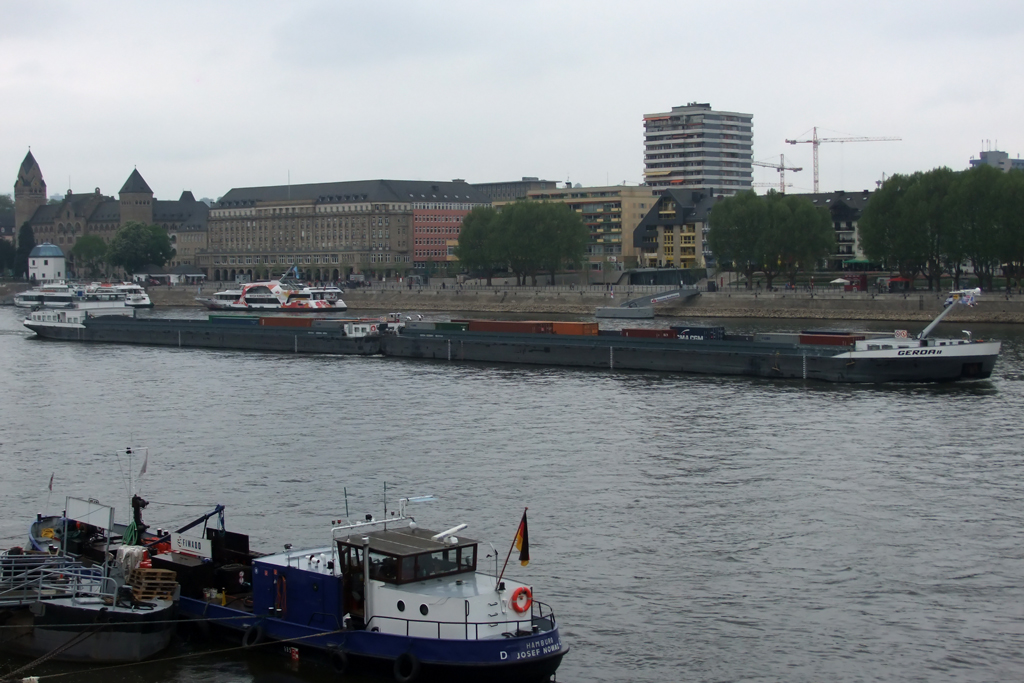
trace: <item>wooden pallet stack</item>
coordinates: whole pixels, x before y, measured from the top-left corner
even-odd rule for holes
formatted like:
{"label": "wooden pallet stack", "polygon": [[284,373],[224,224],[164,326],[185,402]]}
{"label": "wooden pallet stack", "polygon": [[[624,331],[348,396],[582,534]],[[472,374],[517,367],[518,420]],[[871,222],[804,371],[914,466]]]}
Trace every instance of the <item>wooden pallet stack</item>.
{"label": "wooden pallet stack", "polygon": [[175,571],[163,569],[145,568],[140,567],[129,571],[126,583],[132,587],[132,593],[135,600],[172,599],[177,586]]}

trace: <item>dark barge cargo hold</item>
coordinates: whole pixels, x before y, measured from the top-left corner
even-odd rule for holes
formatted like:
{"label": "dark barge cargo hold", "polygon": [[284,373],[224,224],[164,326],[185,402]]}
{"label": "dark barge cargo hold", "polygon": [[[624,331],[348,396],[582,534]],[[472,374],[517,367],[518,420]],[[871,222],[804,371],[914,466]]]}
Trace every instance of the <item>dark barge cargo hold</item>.
{"label": "dark barge cargo hold", "polygon": [[[119,315],[88,316],[85,311],[36,311],[24,323],[41,337],[64,340],[186,347],[354,355],[376,355],[380,353],[380,340],[376,324],[349,320],[315,321],[309,318],[290,318],[243,316],[210,316],[209,320],[153,318],[136,318]],[[326,323],[314,326],[314,322]]]}
{"label": "dark barge cargo hold", "polygon": [[937,339],[928,335],[956,303],[973,303],[974,291],[954,292],[950,305],[915,338],[903,331],[888,335],[821,331],[729,336],[722,327],[676,327],[661,329],[598,330],[594,323],[556,323],[541,321],[455,321],[443,324],[416,320],[406,323],[359,320],[211,316],[209,321],[172,319],[134,319],[121,316],[100,316],[84,311],[36,311],[24,324],[42,337],[68,340],[327,354],[381,355],[411,359],[433,359],[646,371],[730,375],[862,383],[901,382],[934,382],[989,378],[1000,352],[1000,342],[971,339]]}

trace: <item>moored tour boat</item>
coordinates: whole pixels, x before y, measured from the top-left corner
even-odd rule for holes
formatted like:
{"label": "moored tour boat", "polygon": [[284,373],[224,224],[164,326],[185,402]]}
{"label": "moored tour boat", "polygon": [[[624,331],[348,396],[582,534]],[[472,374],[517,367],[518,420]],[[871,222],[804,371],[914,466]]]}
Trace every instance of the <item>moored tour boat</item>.
{"label": "moored tour boat", "polygon": [[139,284],[130,282],[112,283],[98,283],[94,282],[84,289],[86,294],[97,293],[115,293],[122,294],[125,298],[126,305],[135,308],[152,308],[153,304],[146,290]]}
{"label": "moored tour boat", "polygon": [[314,287],[286,280],[271,280],[244,284],[239,288],[224,290],[207,297],[199,296],[195,297],[196,301],[212,310],[273,310],[301,312],[305,311],[348,310],[342,298],[342,290],[333,286],[324,286]]}

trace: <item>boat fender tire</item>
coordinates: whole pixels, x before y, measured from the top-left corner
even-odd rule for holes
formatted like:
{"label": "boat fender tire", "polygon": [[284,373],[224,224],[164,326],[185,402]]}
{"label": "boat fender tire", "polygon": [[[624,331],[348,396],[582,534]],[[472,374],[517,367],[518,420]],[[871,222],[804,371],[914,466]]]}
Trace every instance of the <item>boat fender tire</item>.
{"label": "boat fender tire", "polygon": [[399,683],[411,683],[417,679],[420,669],[420,662],[412,653],[406,652],[400,655],[395,661],[393,672],[395,680]]}
{"label": "boat fender tire", "polygon": [[262,626],[258,624],[251,624],[243,634],[242,643],[243,648],[251,648],[261,643],[264,638],[264,632]]}
{"label": "boat fender tire", "polygon": [[333,650],[329,657],[330,663],[334,671],[338,674],[343,674],[347,671],[349,662],[346,653],[340,650]]}
{"label": "boat fender tire", "polygon": [[[533,602],[532,596],[532,592],[528,587],[522,586],[513,591],[509,601],[510,605],[515,612],[522,614],[530,610]],[[525,596],[525,601],[520,605],[519,597]]]}

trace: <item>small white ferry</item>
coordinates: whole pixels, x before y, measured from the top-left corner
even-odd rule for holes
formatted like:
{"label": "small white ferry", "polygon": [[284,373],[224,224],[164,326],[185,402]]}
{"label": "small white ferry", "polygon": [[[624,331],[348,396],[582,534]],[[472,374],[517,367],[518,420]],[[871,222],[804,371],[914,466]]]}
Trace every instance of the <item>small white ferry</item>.
{"label": "small white ferry", "polygon": [[239,288],[224,290],[207,297],[195,297],[197,301],[212,310],[263,310],[296,311],[347,310],[347,306],[342,298],[342,292],[339,288],[332,286],[313,287],[285,280],[271,280],[245,284]]}
{"label": "small white ferry", "polygon": [[70,285],[63,281],[56,281],[15,294],[13,298],[15,306],[23,308],[32,308],[44,306],[56,307],[61,306],[71,301],[75,291]]}

